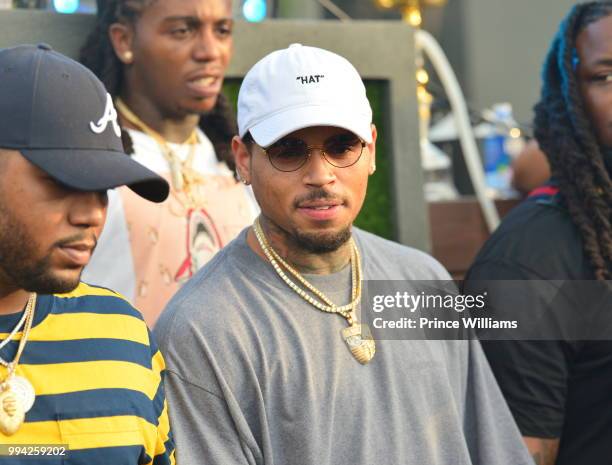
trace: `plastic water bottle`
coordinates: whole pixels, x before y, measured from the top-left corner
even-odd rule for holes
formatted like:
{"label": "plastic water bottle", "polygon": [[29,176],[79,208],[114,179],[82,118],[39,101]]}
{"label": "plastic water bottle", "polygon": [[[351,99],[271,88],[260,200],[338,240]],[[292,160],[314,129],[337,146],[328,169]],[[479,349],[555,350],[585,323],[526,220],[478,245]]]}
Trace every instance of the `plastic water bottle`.
{"label": "plastic water bottle", "polygon": [[509,132],[512,128],[516,128],[517,124],[513,117],[511,104],[507,103],[501,103],[493,106],[491,134],[483,139],[482,144],[484,159],[485,180],[491,196],[494,198],[505,198],[514,196],[516,194],[511,185],[512,172],[511,167],[513,156],[517,155],[517,138],[510,135]]}

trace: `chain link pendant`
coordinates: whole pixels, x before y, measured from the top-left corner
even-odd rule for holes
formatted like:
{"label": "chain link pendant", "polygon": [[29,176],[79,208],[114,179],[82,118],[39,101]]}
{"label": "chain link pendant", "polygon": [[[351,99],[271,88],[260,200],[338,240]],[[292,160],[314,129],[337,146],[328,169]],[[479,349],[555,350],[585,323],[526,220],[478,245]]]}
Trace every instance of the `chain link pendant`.
{"label": "chain link pendant", "polygon": [[355,322],[350,326],[342,330],[341,334],[351,353],[358,362],[364,365],[370,362],[374,356],[376,350],[375,343],[368,325]]}

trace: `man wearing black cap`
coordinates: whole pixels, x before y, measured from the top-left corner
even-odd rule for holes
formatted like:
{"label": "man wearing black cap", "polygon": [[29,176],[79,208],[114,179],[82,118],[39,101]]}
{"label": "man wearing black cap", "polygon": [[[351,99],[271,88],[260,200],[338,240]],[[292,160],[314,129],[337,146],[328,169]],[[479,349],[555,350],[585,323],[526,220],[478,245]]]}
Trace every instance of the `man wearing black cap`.
{"label": "man wearing black cap", "polygon": [[161,376],[165,363],[139,313],[118,293],[79,282],[81,273],[89,260],[106,218],[106,190],[126,184],[142,197],[161,203],[168,195],[168,183],[124,154],[113,104],[102,84],[84,67],[42,45],[0,49],[0,271],[0,437],[2,464],[20,464],[26,455],[36,455],[74,463],[101,464],[174,463],[174,452]]}

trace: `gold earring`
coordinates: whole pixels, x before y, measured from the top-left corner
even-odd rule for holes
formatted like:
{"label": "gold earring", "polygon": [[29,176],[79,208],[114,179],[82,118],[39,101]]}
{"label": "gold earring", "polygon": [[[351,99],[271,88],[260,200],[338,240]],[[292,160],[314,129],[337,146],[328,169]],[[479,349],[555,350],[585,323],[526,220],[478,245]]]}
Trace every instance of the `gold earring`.
{"label": "gold earring", "polygon": [[132,62],[133,60],[133,52],[131,51],[126,51],[123,55],[124,62],[128,64]]}
{"label": "gold earring", "polygon": [[238,180],[246,186],[248,186],[250,183],[242,177],[240,173],[238,171],[237,174]]}

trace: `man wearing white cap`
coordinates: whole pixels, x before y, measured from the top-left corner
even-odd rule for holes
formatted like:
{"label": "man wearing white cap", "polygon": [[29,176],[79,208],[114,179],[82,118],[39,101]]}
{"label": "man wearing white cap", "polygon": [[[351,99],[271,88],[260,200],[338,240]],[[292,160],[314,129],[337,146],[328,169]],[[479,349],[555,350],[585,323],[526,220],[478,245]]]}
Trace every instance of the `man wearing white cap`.
{"label": "man wearing white cap", "polygon": [[529,464],[529,457],[476,341],[373,340],[366,326],[357,320],[362,279],[449,280],[448,274],[434,259],[420,252],[376,237],[352,226],[365,198],[368,176],[374,173],[376,131],[363,84],[354,67],[346,59],[325,50],[296,44],[266,56],[251,69],[241,85],[238,104],[239,134],[232,143],[241,180],[252,185],[262,216],[215,257],[175,296],[157,324],[156,333],[167,360],[167,387],[180,464],[194,464],[364,464]]}

